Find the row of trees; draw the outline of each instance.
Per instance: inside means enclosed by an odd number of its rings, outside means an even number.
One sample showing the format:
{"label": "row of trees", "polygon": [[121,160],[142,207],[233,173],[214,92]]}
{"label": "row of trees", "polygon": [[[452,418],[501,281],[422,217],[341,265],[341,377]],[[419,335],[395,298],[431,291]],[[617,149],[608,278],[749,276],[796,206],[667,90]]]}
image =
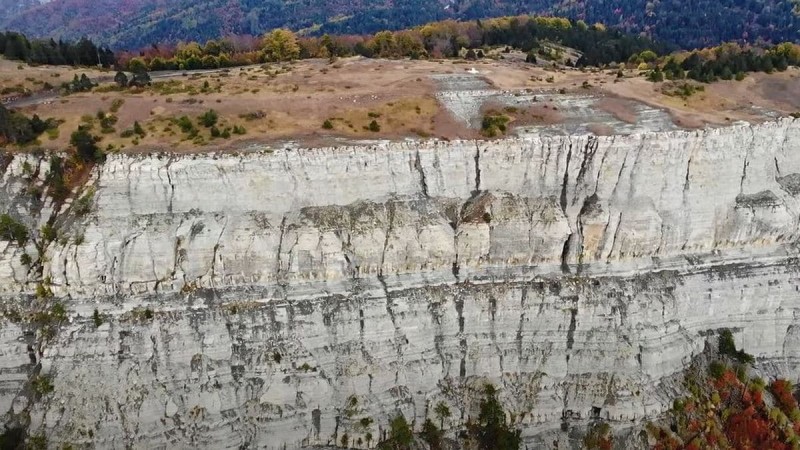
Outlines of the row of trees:
{"label": "row of trees", "polygon": [[[469,420],[464,433],[460,433],[459,437],[464,441],[461,447],[482,450],[518,450],[521,444],[520,431],[508,422],[505,412],[498,398],[496,388],[490,384],[484,385],[483,396],[480,402],[477,420]],[[413,444],[415,440],[411,427],[401,414],[391,420],[388,436],[378,444],[378,449],[385,450],[407,450],[418,447]],[[434,412],[440,420],[439,428],[429,418],[424,422],[420,436],[428,445],[431,450],[446,448],[442,428],[444,419],[450,416],[450,412],[446,405],[439,403]],[[346,435],[341,443],[347,448]]]}
{"label": "row of trees", "polygon": [[81,66],[96,66],[111,67],[116,61],[114,53],[107,47],[97,45],[87,38],[83,38],[76,42],[56,41],[52,39],[46,40],[29,40],[25,35],[15,32],[0,33],[0,52],[6,59],[23,61],[32,64],[66,65]]}
{"label": "row of trees", "polygon": [[464,49],[475,49],[494,46],[510,46],[526,51],[538,48],[543,41],[554,42],[582,51],[583,56],[578,63],[582,65],[598,65],[627,60],[630,56],[649,49],[664,53],[672,49],[640,36],[629,35],[616,30],[610,30],[599,24],[590,26],[583,22],[551,17],[518,16],[466,22],[446,21],[433,23],[405,31],[382,31],[370,36],[343,36],[299,37],[287,29],[274,30],[259,40],[238,38],[208,41],[203,45],[196,42],[182,43],[173,48],[152,47],[133,54],[120,54],[120,62],[130,70],[184,70],[225,67],[258,63],[310,58],[342,57],[360,55],[365,57],[402,58],[455,57]]}
{"label": "row of trees", "polygon": [[666,78],[671,80],[687,78],[702,82],[711,82],[721,80],[742,79],[747,72],[763,72],[784,71],[790,66],[800,66],[800,45],[789,43],[784,43],[763,49],[750,47],[743,47],[732,42],[715,47],[680,55],[675,55],[664,58],[662,62],[655,67],[648,77],[653,81],[661,81]]}

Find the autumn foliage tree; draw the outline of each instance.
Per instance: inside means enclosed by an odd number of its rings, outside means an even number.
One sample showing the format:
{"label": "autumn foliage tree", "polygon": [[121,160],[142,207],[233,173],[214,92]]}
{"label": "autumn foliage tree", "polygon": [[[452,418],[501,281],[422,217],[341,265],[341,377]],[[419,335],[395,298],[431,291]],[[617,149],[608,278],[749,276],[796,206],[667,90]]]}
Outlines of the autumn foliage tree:
{"label": "autumn foliage tree", "polygon": [[729,333],[724,333],[720,342],[720,359],[711,363],[707,369],[701,364],[695,364],[687,372],[684,383],[689,395],[676,400],[664,426],[652,424],[648,426],[648,432],[656,441],[655,450],[700,449],[762,449],[787,450],[800,447],[800,411],[790,382],[780,379],[774,380],[766,391],[764,381],[748,375],[751,358],[741,350],[737,350]]}
{"label": "autumn foliage tree", "polygon": [[287,29],[276,29],[266,35],[263,40],[263,53],[265,60],[274,62],[281,61],[291,61],[299,58],[300,54],[300,49],[297,38],[294,33]]}

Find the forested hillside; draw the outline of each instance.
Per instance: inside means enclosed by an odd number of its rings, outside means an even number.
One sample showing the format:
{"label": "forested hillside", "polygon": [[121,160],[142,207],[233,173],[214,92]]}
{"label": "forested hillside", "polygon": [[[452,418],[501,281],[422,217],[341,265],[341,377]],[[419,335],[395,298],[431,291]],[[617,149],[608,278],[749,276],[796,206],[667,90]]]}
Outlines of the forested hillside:
{"label": "forested hillside", "polygon": [[353,1],[335,0],[181,0],[166,2],[159,0],[58,0],[35,6],[16,0],[0,0],[0,28],[21,31],[29,35],[76,39],[84,35],[110,44],[117,49],[134,48],[183,40],[203,41],[231,34],[259,35],[273,28],[284,27],[308,33],[360,34],[406,28],[428,22],[450,18],[470,20],[495,16],[537,13],[550,14],[584,20],[590,23],[599,22],[633,32],[642,32],[658,40],[674,43],[686,48],[702,47],[732,40],[753,42],[763,40],[773,42],[800,40],[800,21],[797,15],[797,0],[699,0],[688,2],[677,0],[650,1],[646,0],[399,0]]}

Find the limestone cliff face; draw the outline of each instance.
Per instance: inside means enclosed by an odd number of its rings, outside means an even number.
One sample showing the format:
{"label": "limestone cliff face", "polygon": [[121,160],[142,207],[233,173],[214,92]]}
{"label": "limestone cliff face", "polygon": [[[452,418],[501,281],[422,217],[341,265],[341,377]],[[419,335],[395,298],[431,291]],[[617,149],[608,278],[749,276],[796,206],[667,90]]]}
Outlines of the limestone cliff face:
{"label": "limestone cliff face", "polygon": [[[367,147],[193,156],[114,156],[94,170],[88,184],[94,191],[92,212],[78,216],[74,206],[31,200],[28,190],[44,181],[48,165],[34,157],[17,157],[5,164],[0,205],[37,226],[53,217],[63,237],[46,246],[40,275],[22,265],[17,244],[0,242],[0,290],[8,307],[30,308],[33,290],[43,279],[67,307],[71,320],[37,352],[28,324],[6,320],[0,328],[0,408],[31,414],[31,432],[44,431],[53,442],[92,443],[98,448],[140,447],[275,448],[331,443],[346,432],[352,441],[370,432],[377,439],[389,418],[400,411],[420,424],[439,400],[451,405],[453,426],[474,414],[481,383],[494,382],[531,443],[542,432],[595,415],[627,423],[658,415],[671,401],[673,376],[703,347],[708,330],[735,328],[737,341],[768,371],[795,376],[800,354],[800,283],[796,244],[800,227],[800,121],[786,120],[760,125],[739,125],[721,129],[605,137],[577,136],[474,142],[399,143]],[[32,371],[52,375],[53,392],[32,403],[24,388]],[[96,307],[105,322],[97,328],[90,317]]]}

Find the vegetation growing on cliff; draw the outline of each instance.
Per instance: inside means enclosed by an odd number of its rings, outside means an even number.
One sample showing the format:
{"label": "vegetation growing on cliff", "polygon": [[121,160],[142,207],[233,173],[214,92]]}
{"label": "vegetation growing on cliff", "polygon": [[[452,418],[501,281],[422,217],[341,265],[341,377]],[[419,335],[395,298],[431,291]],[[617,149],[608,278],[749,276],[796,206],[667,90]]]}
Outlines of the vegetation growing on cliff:
{"label": "vegetation growing on cliff", "polygon": [[[478,419],[468,421],[464,429],[458,433],[458,447],[485,450],[518,450],[521,444],[520,431],[507,419],[507,415],[500,402],[497,390],[492,384],[486,384],[483,389],[483,397],[480,402]],[[377,445],[380,450],[406,450],[414,448],[415,436],[410,425],[403,415],[399,414],[391,420],[387,437]],[[443,432],[429,417],[423,424],[421,432],[417,436],[426,443],[431,450],[452,447],[446,444]],[[441,402],[434,407],[434,413],[439,420],[442,427],[445,419],[451,415],[450,410],[445,404]]]}
{"label": "vegetation growing on cliff", "polygon": [[719,359],[712,361],[706,370],[700,363],[690,368],[683,383],[689,394],[682,398],[676,399],[665,424],[650,424],[647,431],[656,442],[655,450],[722,448],[753,449],[790,449],[800,447],[800,412],[795,391],[789,380],[777,379],[768,384],[760,378],[750,375],[751,356],[735,348],[731,332],[723,329],[719,341]]}
{"label": "vegetation growing on cliff", "polygon": [[29,235],[26,226],[8,214],[2,214],[0,217],[0,239],[7,241],[15,242],[20,246],[24,246],[28,239]]}

